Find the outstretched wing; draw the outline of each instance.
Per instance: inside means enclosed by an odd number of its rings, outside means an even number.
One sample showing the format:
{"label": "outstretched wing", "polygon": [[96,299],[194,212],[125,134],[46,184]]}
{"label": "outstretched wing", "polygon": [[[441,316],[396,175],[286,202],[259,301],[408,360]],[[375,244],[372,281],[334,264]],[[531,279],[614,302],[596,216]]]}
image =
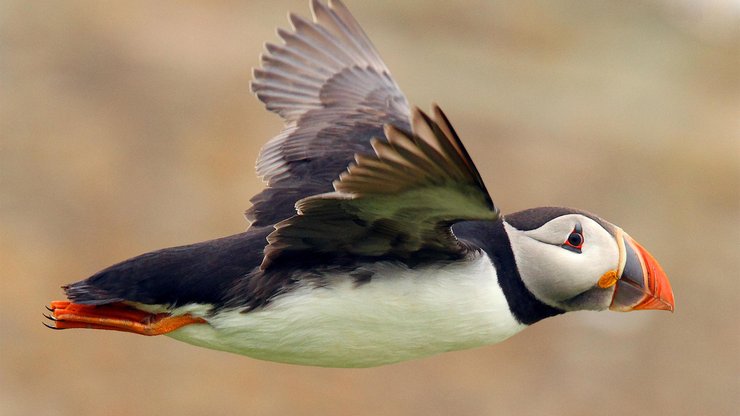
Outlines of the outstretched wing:
{"label": "outstretched wing", "polygon": [[257,171],[267,183],[266,189],[251,199],[253,206],[245,213],[254,226],[272,225],[295,214],[295,202],[305,197],[331,191],[332,183],[353,159],[355,153],[372,153],[370,139],[383,136],[383,124],[391,124],[409,130],[409,110],[407,101],[367,36],[345,6],[339,0],[334,0],[325,5],[318,0],[313,0],[311,4],[313,16],[312,22],[295,15],[289,15],[294,31],[278,30],[278,35],[284,40],[284,45],[266,44],[267,51],[262,57],[262,68],[254,70],[252,89],[268,109],[279,114],[286,121],[283,130],[262,148],[257,164]]}
{"label": "outstretched wing", "polygon": [[296,205],[298,214],[277,224],[275,230],[269,236],[261,269],[266,270],[279,259],[294,266],[306,261],[314,262],[331,258],[334,264],[341,264],[341,258],[373,258],[384,257],[410,261],[419,256],[448,257],[462,255],[465,251],[452,234],[449,225],[462,220],[496,220],[498,213],[476,168],[448,120],[438,107],[434,106],[433,120],[416,108],[413,114],[413,134],[389,125],[385,129],[386,141],[374,139],[371,144],[375,152],[373,156],[357,155],[354,162],[334,183],[335,191],[301,199]]}

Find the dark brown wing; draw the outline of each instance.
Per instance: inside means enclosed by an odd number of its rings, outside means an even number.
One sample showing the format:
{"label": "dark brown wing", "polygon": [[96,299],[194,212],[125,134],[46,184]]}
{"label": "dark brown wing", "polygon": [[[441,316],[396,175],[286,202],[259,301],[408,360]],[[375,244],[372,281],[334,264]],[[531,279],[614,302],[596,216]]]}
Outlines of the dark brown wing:
{"label": "dark brown wing", "polygon": [[334,182],[335,191],[301,199],[296,205],[299,214],[277,224],[275,231],[269,235],[262,269],[267,269],[278,260],[293,264],[304,259],[342,256],[354,258],[361,257],[388,257],[398,259],[409,259],[420,253],[436,253],[442,256],[449,256],[464,251],[450,231],[450,225],[460,220],[496,220],[498,213],[472,161],[449,122],[439,108],[435,105],[433,120],[416,108],[413,114],[413,134],[388,125],[385,130],[387,141],[373,140],[374,156],[358,155],[354,164]]}
{"label": "dark brown wing", "polygon": [[370,142],[372,137],[383,137],[383,124],[390,124],[409,129],[409,108],[406,100],[375,49],[359,25],[340,1],[330,1],[327,6],[317,0],[312,1],[313,22],[294,15],[289,15],[294,31],[277,30],[285,45],[266,44],[267,51],[262,57],[262,68],[254,70],[252,89],[269,110],[276,112],[285,120],[285,128],[262,148],[257,164],[257,171],[267,183],[266,189],[251,199],[253,205],[246,213],[253,226],[272,225],[295,214],[294,205],[301,198],[331,191],[332,183],[353,159],[355,153],[372,153]]}

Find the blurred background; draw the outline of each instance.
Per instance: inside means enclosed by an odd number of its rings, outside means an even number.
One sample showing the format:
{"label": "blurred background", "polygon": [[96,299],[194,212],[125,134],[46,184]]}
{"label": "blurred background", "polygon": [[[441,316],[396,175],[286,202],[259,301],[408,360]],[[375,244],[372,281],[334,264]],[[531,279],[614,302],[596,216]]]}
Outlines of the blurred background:
{"label": "blurred background", "polygon": [[83,278],[112,263],[146,251],[238,233],[248,226],[241,214],[261,185],[252,168],[261,145],[278,132],[282,124],[249,93],[250,69],[258,64],[263,41],[276,42],[275,27],[287,27],[286,11],[308,15],[307,0],[182,2],[0,1],[0,413],[4,415],[127,415],[131,414],[228,415],[370,415],[483,414],[612,415],[619,414],[732,415],[740,409],[740,324],[738,316],[740,265],[740,1],[599,0],[591,1],[346,1],[375,43],[411,102],[427,109],[435,101],[448,113],[478,165],[497,204],[506,212],[542,205],[565,205],[589,210],[621,226],[659,258],[672,281],[677,303],[676,313],[578,313],[543,321],[502,344],[374,369],[340,370],[283,365],[189,346],[164,337],[149,338],[110,332],[46,330],[41,324],[44,304],[63,297],[60,285]]}

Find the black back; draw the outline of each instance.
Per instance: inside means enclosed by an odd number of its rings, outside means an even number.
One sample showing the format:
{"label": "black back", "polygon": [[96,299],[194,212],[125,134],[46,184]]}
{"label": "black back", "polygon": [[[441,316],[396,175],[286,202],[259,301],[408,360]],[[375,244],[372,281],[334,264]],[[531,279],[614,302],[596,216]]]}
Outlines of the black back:
{"label": "black back", "polygon": [[219,305],[227,301],[231,290],[239,281],[251,279],[262,260],[262,252],[266,242],[266,235],[271,231],[270,227],[265,229],[252,228],[249,232],[190,245],[163,249],[141,255],[108,267],[85,280],[68,285],[64,287],[69,300],[77,303],[95,305],[124,301],[175,306],[191,303],[199,303]]}

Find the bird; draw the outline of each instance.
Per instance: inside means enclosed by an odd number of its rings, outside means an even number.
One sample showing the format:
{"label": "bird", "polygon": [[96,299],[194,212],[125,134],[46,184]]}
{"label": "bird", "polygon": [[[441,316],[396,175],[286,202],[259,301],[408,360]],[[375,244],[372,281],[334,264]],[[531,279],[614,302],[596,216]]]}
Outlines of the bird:
{"label": "bird", "polygon": [[341,0],[311,0],[312,19],[289,14],[292,30],[278,29],[281,44],[266,43],[260,67],[253,70],[252,93],[285,122],[281,131],[261,148],[255,169],[266,184],[245,214],[251,224],[241,233],[208,241],[149,252],[107,267],[86,279],[63,286],[67,300],[50,302],[45,325],[53,329],[83,328],[120,331],[149,336],[164,335],[193,345],[275,362],[324,367],[372,367],[498,343],[544,319],[579,310],[674,310],[674,297],[668,277],[656,259],[620,227],[584,210],[560,207],[538,207],[503,215],[494,203],[472,159],[445,113],[435,103],[428,113],[410,105],[367,35]]}

